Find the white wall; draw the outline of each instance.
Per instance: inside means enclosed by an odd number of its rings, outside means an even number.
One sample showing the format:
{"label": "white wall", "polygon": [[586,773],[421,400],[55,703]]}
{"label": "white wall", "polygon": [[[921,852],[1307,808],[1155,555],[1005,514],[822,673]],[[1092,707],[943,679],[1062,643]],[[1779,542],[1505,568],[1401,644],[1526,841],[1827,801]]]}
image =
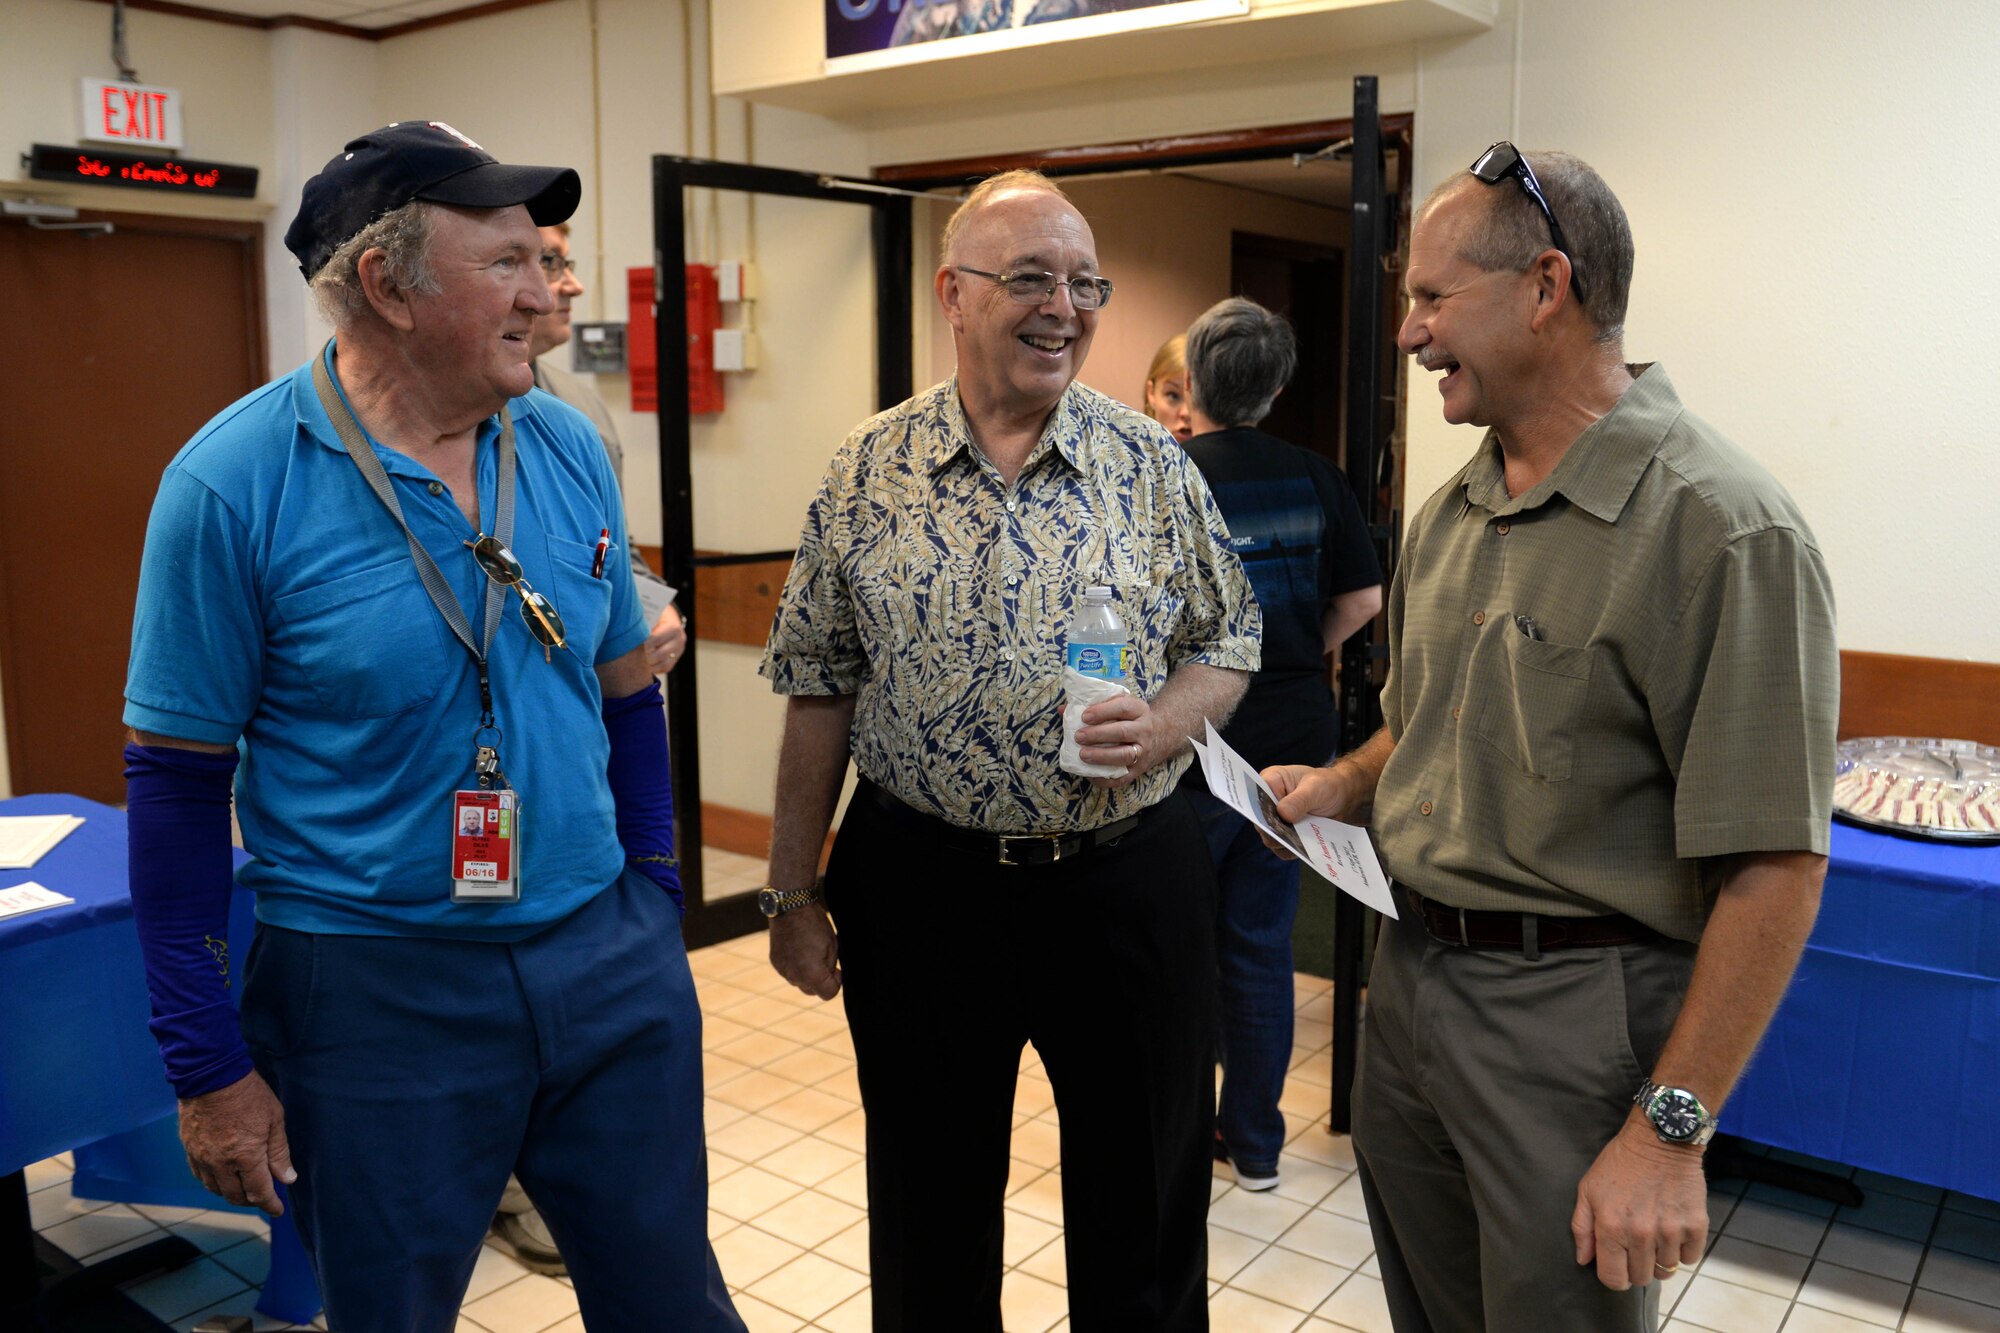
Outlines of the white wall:
{"label": "white wall", "polygon": [[[133,59],[143,77],[187,93],[190,154],[260,166],[259,202],[197,201],[234,217],[265,214],[273,369],[301,358],[321,334],[278,242],[301,183],[349,134],[407,114],[448,119],[510,160],[575,162],[589,181],[576,223],[590,318],[624,318],[624,269],[651,263],[649,155],[690,150],[725,158],[859,174],[876,165],[1346,116],[1355,73],[1379,74],[1383,109],[1415,112],[1419,195],[1499,137],[1581,153],[1622,193],[1639,243],[1627,354],[1665,362],[1690,404],[1763,460],[1791,487],[1816,527],[1835,575],[1844,648],[2000,661],[2000,599],[1978,572],[2000,509],[2000,452],[1982,439],[2000,415],[2000,392],[1985,369],[2000,308],[2000,270],[1986,260],[2000,188],[1985,159],[1986,128],[2000,122],[2000,7],[1986,1],[1614,4],[1580,0],[1504,0],[1496,27],[1479,35],[1163,78],[1141,69],[1031,96],[872,112],[853,125],[721,99],[710,115],[706,0],[564,0],[374,44],[289,29],[270,33],[141,11],[128,15]],[[731,384],[731,410],[696,427],[697,543],[729,550],[790,544],[811,483],[842,430],[867,412],[873,337],[861,327],[867,266],[839,280],[861,241],[852,229],[763,207],[753,237],[740,200],[697,208],[701,258],[755,254],[769,293],[754,318],[766,341],[766,367]],[[20,180],[16,154],[32,142],[74,142],[78,77],[111,75],[108,8],[69,0],[11,0],[0,55],[0,194],[60,192]],[[711,648],[701,662],[705,732],[732,742],[705,775],[712,801],[766,809],[778,714],[745,649]],[[1414,504],[1462,463],[1476,436],[1442,424],[1428,376],[1409,386],[1409,495]],[[657,446],[651,417],[626,414],[627,385],[603,380],[626,437],[635,532],[656,541]],[[818,0],[784,0],[783,14],[717,57],[735,69],[791,61],[817,37]],[[187,210],[197,202],[95,191],[89,206]],[[1941,578],[1930,549],[1968,553]],[[803,336],[788,333],[799,310],[817,315]],[[681,109],[692,66],[693,119]]]}

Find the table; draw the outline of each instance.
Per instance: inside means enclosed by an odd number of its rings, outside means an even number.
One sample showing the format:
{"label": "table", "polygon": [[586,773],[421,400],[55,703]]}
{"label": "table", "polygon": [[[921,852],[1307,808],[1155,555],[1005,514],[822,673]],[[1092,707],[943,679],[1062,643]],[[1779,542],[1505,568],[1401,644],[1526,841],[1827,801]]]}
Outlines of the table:
{"label": "table", "polygon": [[1721,1130],[1763,1143],[1992,1199],[2000,1199],[2000,1137],[1993,1124],[2000,1097],[2000,847],[1921,841],[1836,822],[1820,913],[1794,980],[1759,1051],[1723,1111]]}
{"label": "table", "polygon": [[[76,900],[73,904],[0,920],[0,1324],[10,1329],[24,1323],[36,1278],[20,1173],[26,1166],[70,1149],[81,1149],[75,1189],[85,1197],[221,1208],[229,1206],[202,1191],[181,1159],[146,1146],[166,1141],[162,1127],[176,1117],[176,1103],[147,1024],[151,1012],[127,886],[126,822],[123,812],[73,795],[35,795],[0,802],[0,815],[76,814],[86,821],[29,870],[0,870],[0,889],[31,880]],[[273,1226],[273,1276],[266,1283],[267,1301],[276,1292],[286,1309],[264,1311],[296,1322],[317,1313],[317,1296],[288,1218]],[[145,1260],[109,1260],[99,1281],[115,1282],[195,1257],[193,1247],[172,1240],[145,1247]],[[247,948],[253,924],[252,895],[238,891],[232,906],[230,938],[238,958]],[[296,1313],[310,1299],[313,1309]]]}

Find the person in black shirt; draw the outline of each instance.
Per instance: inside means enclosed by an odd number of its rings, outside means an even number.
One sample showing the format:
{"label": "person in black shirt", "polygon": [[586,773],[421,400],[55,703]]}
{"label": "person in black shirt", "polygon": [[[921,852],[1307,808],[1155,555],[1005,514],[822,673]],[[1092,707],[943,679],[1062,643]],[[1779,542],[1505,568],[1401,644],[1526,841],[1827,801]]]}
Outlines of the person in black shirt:
{"label": "person in black shirt", "polygon": [[[1329,763],[1337,745],[1337,715],[1324,658],[1381,609],[1383,576],[1355,499],[1342,475],[1328,460],[1255,429],[1297,367],[1297,340],[1284,318],[1245,298],[1230,298],[1212,307],[1189,329],[1186,352],[1194,436],[1183,445],[1214,493],[1263,612],[1263,664],[1222,736],[1256,770],[1283,763]],[[1218,1137],[1244,1189],[1275,1188],[1286,1128],[1278,1105],[1291,1055],[1293,1028],[1292,928],[1300,889],[1299,866],[1268,851],[1251,825],[1207,791],[1196,767],[1182,786],[1202,820],[1220,883],[1217,948],[1221,987],[1223,1081],[1218,1116]]]}

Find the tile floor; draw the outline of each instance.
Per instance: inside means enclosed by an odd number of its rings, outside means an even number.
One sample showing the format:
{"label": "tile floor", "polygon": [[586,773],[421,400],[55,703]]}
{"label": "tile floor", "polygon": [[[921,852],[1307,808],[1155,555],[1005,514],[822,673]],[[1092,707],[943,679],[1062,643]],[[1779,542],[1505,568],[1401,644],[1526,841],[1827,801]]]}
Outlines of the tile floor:
{"label": "tile floor", "polygon": [[[869,1319],[862,1124],[850,1042],[840,1004],[822,1005],[789,989],[767,968],[761,934],[696,952],[691,961],[705,1009],[712,1239],[750,1333],[866,1333]],[[1863,1172],[1866,1205],[1850,1210],[1766,1186],[1728,1182],[1711,1197],[1712,1240],[1705,1260],[1667,1285],[1665,1333],[2000,1333],[2000,1204]],[[1257,1195],[1237,1189],[1227,1167],[1216,1167],[1210,1218],[1210,1308],[1216,1333],[1391,1333],[1347,1140],[1324,1131],[1331,1067],[1330,985],[1302,974],[1299,978],[1295,1060],[1284,1101],[1289,1135],[1277,1190]],[[199,1263],[132,1288],[131,1297],[181,1331],[213,1313],[249,1313],[270,1257],[262,1223],[236,1214],[99,1204],[71,1198],[66,1157],[28,1169],[32,1220],[46,1238],[79,1258],[101,1258],[169,1231],[189,1237],[205,1252]],[[1056,1126],[1052,1092],[1031,1049],[1022,1060],[1006,1217],[1003,1305],[1009,1333],[1067,1329]],[[485,1249],[460,1314],[459,1333],[578,1333],[583,1327],[571,1289]],[[710,885],[760,882],[760,862],[709,852]]]}

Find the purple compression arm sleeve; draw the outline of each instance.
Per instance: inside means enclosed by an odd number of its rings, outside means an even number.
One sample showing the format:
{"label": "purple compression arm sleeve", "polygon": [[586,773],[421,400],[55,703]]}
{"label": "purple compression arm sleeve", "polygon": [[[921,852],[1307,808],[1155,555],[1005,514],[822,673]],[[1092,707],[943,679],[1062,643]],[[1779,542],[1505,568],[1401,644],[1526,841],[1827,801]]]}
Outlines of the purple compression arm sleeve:
{"label": "purple compression arm sleeve", "polygon": [[622,698],[605,700],[601,708],[609,742],[608,779],[614,802],[618,837],[630,864],[657,882],[684,913],[685,909],[674,846],[673,802],[666,731],[662,714],[663,698],[657,679],[638,692]]}
{"label": "purple compression arm sleeve", "polygon": [[176,1095],[186,1099],[230,1085],[251,1072],[252,1064],[230,993],[232,980],[226,942],[232,883],[230,801],[237,755],[128,744],[124,750],[128,793],[129,886],[153,1012],[151,1026]]}

